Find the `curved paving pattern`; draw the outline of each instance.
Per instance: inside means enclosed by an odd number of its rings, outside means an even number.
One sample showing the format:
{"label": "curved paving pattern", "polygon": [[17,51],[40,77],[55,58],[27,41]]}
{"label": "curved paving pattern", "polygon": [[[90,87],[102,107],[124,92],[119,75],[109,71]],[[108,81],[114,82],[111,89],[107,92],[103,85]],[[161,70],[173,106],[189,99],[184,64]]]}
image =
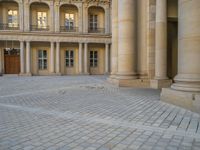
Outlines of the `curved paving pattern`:
{"label": "curved paving pattern", "polygon": [[120,88],[114,86],[106,82],[106,76],[102,76],[50,77],[19,77],[5,76],[0,78],[0,150],[47,150],[112,150],[135,150],[139,149],[144,150],[200,150],[200,115],[172,105],[159,101],[159,91],[148,89],[142,89]]}

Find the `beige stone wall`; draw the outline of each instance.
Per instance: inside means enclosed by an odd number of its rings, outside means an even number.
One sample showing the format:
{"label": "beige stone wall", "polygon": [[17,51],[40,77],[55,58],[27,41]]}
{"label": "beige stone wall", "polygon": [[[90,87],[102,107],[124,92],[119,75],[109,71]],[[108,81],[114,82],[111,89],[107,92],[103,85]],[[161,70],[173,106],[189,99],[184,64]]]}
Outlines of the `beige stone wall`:
{"label": "beige stone wall", "polygon": [[[109,59],[104,59],[109,55],[105,55],[105,44],[109,45],[108,46],[107,53],[109,54],[111,41],[111,35],[110,31],[111,27],[111,16],[110,18],[111,12],[110,4],[108,0],[95,2],[95,1],[88,2],[80,0],[71,2],[67,1],[62,1],[46,0],[42,1],[34,0],[27,1],[23,0],[16,0],[16,3],[11,1],[7,2],[0,1],[0,23],[7,23],[7,9],[19,9],[19,30],[15,30],[7,29],[0,30],[0,42],[11,41],[16,41],[21,44],[17,46],[21,48],[21,52],[23,55],[20,56],[21,64],[21,73],[19,74],[26,75],[70,75],[81,74],[84,72],[85,64],[89,65],[89,57],[86,58],[88,62],[84,63],[85,58],[84,51],[85,51],[84,46],[88,42],[88,48],[87,50],[89,55],[89,50],[92,49],[98,50],[99,62],[98,67],[90,69],[88,65],[88,71],[90,70],[91,74],[103,74],[108,71],[109,66],[104,67],[109,64]],[[64,14],[67,12],[75,14],[75,27],[80,28],[75,32],[60,32],[60,26],[64,26],[65,18]],[[48,21],[49,30],[41,31],[41,29],[37,30],[37,27],[32,30],[31,25],[37,25],[37,11],[46,12],[48,16],[47,23]],[[88,33],[88,25],[89,21],[88,14],[98,14],[98,28],[102,28],[104,32]],[[48,56],[48,70],[38,70],[38,50],[41,49],[47,50]],[[75,56],[74,60],[75,66],[71,68],[66,68],[64,59],[65,55],[65,50],[72,49],[75,51]],[[0,61],[2,65],[4,64],[3,55]],[[82,47],[78,47],[80,43],[82,43]],[[30,44],[30,56],[29,53],[29,42]],[[82,68],[80,70],[80,64]],[[29,63],[29,59],[30,61],[30,66]]]}

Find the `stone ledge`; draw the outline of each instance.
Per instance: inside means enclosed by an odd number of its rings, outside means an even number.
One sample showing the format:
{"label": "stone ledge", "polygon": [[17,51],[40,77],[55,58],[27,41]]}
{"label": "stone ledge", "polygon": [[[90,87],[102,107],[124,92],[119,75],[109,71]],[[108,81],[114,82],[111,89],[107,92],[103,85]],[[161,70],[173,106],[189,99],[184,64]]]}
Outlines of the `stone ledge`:
{"label": "stone ledge", "polygon": [[190,110],[194,112],[196,112],[200,114],[200,93],[191,92],[177,91],[170,88],[163,88],[161,94],[161,101],[162,101],[176,105]]}
{"label": "stone ledge", "polygon": [[146,79],[129,79],[125,80],[119,79],[114,78],[114,76],[112,76],[108,78],[108,82],[109,82],[117,86],[122,87],[127,87],[142,88],[149,88],[150,86],[150,80]]}
{"label": "stone ledge", "polygon": [[173,81],[169,79],[163,80],[153,79],[155,80],[151,80],[150,83],[151,88],[156,89],[167,88],[171,86],[172,82]]}

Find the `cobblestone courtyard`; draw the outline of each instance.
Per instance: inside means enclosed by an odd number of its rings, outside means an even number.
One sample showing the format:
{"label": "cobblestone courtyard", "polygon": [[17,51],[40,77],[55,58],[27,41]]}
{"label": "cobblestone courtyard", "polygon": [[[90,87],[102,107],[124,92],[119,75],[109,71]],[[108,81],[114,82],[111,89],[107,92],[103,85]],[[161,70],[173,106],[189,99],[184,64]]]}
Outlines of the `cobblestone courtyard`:
{"label": "cobblestone courtyard", "polygon": [[106,82],[106,76],[90,76],[32,77],[23,77],[5,76],[0,78],[0,150],[93,150],[165,150],[200,150],[200,117],[199,115],[178,107],[168,104],[159,101],[159,91],[148,89],[141,89],[119,88],[112,85]]}

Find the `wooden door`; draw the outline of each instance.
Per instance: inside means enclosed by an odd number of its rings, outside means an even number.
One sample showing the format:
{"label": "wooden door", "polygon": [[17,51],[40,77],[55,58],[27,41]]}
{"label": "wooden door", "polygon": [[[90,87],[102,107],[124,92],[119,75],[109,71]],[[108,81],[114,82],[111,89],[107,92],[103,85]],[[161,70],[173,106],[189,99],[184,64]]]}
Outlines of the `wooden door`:
{"label": "wooden door", "polygon": [[16,55],[5,55],[4,59],[5,69],[5,74],[19,74],[20,72],[20,59],[19,55],[15,54]]}

